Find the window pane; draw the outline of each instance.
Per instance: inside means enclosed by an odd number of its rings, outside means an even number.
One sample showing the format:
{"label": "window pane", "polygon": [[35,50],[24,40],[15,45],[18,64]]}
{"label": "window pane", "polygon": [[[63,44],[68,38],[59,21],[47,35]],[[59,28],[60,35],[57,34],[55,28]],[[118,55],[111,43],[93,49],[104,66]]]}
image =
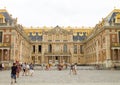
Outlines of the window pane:
{"label": "window pane", "polygon": [[42,49],[41,46],[42,45],[39,45],[38,50],[41,54]]}
{"label": "window pane", "polygon": [[64,48],[64,52],[67,52],[67,45],[65,43]]}
{"label": "window pane", "polygon": [[2,32],[0,32],[0,42],[2,42]]}
{"label": "window pane", "polygon": [[35,52],[35,45],[33,45],[33,52]]}
{"label": "window pane", "polygon": [[82,55],[83,51],[83,45],[80,45],[80,52]]}
{"label": "window pane", "polygon": [[74,45],[74,53],[77,54],[77,45]]}

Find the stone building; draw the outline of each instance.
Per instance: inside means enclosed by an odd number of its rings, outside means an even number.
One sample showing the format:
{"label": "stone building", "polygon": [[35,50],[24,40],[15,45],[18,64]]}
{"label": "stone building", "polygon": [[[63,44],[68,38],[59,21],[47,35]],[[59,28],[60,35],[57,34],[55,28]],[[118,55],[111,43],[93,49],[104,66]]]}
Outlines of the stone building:
{"label": "stone building", "polygon": [[44,64],[48,64],[48,63],[52,64],[56,64],[60,63],[65,64],[65,63],[72,64],[70,63],[85,64],[89,64],[93,65],[98,64],[107,67],[111,67],[114,65],[112,64],[119,65],[120,63],[120,9],[115,9],[106,17],[101,20],[96,26],[92,28],[88,27],[80,27],[82,28],[74,27],[63,27],[59,26],[53,27],[24,27],[21,25],[17,24],[17,18],[14,19],[5,9],[1,9],[0,12],[0,62],[4,63],[8,63],[17,61],[22,62],[28,62],[28,63],[32,62],[35,64],[40,64],[38,65]]}
{"label": "stone building", "polygon": [[110,67],[114,64],[116,65],[120,65],[120,9],[114,9],[108,16],[102,19],[102,21],[97,24],[93,29],[91,33],[87,38],[85,41],[84,46],[84,55],[86,62],[84,63],[91,64],[99,64],[107,66],[105,67]]}
{"label": "stone building", "polygon": [[12,16],[5,10],[7,9],[1,9],[0,12],[0,61],[1,63],[5,63],[7,65],[11,63],[12,62],[20,61],[21,62],[25,62],[30,61],[30,48],[31,50],[30,45],[31,45],[29,41],[29,39],[26,35],[22,26],[22,25],[17,24],[17,18],[12,18]]}
{"label": "stone building", "polygon": [[27,29],[26,27],[25,30],[26,33],[30,39],[31,44],[32,48],[31,57],[34,63],[37,64],[52,63],[50,64],[65,63],[74,63],[83,64],[85,63],[81,60],[83,56],[83,42],[87,37],[87,36],[90,32],[93,29],[74,29],[70,27],[65,27],[67,28],[57,26],[55,27],[44,27],[40,29],[41,28],[32,28],[34,27]]}

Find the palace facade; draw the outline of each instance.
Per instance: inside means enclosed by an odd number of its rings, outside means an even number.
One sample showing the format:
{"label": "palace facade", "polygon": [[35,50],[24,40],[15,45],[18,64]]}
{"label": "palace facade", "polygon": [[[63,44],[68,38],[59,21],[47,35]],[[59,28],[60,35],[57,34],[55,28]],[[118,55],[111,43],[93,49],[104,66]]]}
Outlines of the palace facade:
{"label": "palace facade", "polygon": [[28,28],[21,25],[17,23],[17,18],[12,18],[12,16],[8,13],[6,9],[0,9],[0,62],[2,63],[9,64],[16,61],[21,62],[28,62],[28,63],[32,62],[32,63],[41,65],[42,64],[48,64],[48,63],[52,64],[56,64],[60,63],[64,64],[66,63],[70,64],[74,63],[81,64],[89,64],[93,65],[98,64],[102,65],[106,67],[112,67],[113,64],[120,65],[120,9],[115,9],[106,17],[101,20],[96,26],[91,28],[89,27],[80,27],[82,28],[74,27],[63,27],[59,26],[53,27],[30,27]]}

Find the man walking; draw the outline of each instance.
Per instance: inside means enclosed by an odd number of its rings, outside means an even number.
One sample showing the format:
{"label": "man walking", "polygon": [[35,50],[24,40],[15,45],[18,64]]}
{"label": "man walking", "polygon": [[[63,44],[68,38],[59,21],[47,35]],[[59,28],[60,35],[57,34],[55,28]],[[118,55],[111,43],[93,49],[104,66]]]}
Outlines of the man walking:
{"label": "man walking", "polygon": [[16,63],[13,63],[13,66],[11,68],[11,84],[16,83],[16,74],[17,68]]}

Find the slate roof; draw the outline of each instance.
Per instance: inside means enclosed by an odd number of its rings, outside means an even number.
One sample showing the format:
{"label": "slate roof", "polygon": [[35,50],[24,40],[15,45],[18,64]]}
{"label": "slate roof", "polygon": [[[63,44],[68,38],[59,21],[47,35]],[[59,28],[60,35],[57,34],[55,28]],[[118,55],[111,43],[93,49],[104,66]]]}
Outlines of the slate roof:
{"label": "slate roof", "polygon": [[114,9],[105,19],[107,22],[111,24],[113,20],[114,23],[115,22],[115,18],[117,14],[120,14],[120,9]]}
{"label": "slate roof", "polygon": [[29,37],[31,41],[42,41],[42,35],[38,35],[38,33],[37,31],[33,37],[32,32],[29,33],[31,34],[27,37]]}
{"label": "slate roof", "polygon": [[11,25],[13,21],[13,20],[9,13],[5,10],[4,11],[0,11],[0,15],[1,13],[5,18],[5,20],[6,24],[8,21],[10,24]]}

